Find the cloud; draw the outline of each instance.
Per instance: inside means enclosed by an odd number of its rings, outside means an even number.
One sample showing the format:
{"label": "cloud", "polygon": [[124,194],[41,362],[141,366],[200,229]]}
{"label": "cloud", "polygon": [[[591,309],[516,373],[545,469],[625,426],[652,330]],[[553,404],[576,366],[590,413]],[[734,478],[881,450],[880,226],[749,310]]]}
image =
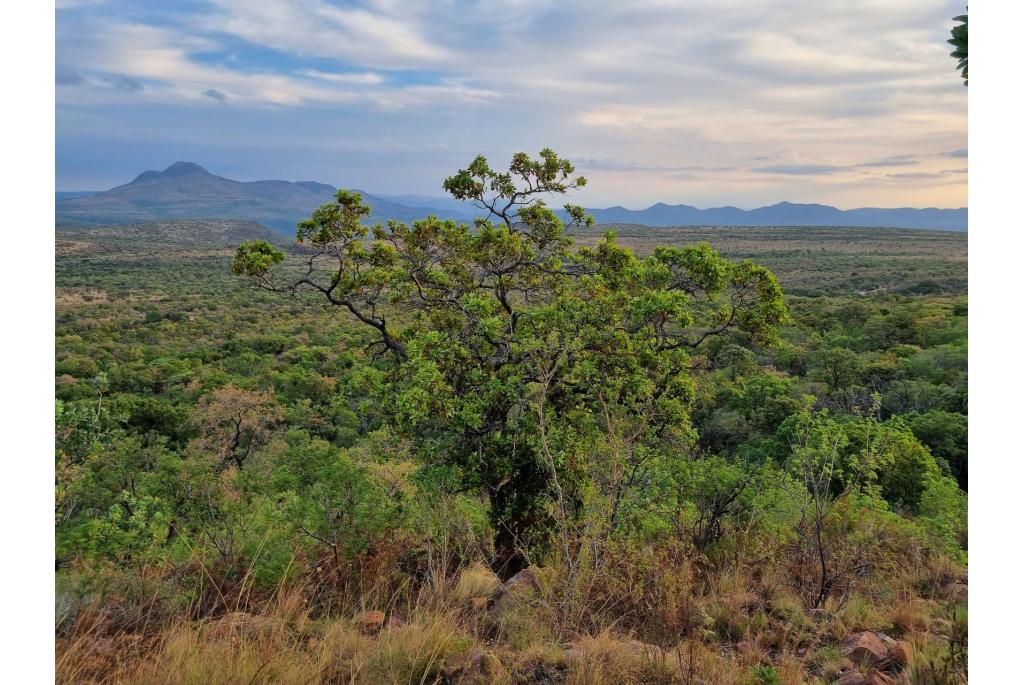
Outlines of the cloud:
{"label": "cloud", "polygon": [[[303,150],[302,161],[336,182],[341,157],[355,150],[386,149],[394,157],[366,157],[352,173],[365,175],[378,167],[397,192],[436,192],[436,180],[482,151],[497,161],[520,149],[537,150],[550,145],[586,168],[591,182],[581,196],[602,194],[594,201],[765,204],[784,199],[865,206],[894,202],[964,205],[967,183],[953,189],[951,175],[934,184],[885,170],[938,174],[944,157],[966,157],[966,94],[947,56],[950,8],[940,3],[875,0],[850,5],[809,0],[692,0],[685,11],[663,0],[595,6],[582,0],[496,0],[486,3],[375,0],[213,0],[152,6],[125,0],[57,12],[57,62],[75,65],[82,87],[57,89],[57,109],[74,106],[81,117],[58,117],[58,136],[77,141],[98,135],[86,123],[108,122],[111,145],[127,136],[198,140],[217,127],[216,141],[241,159],[260,136],[282,141],[281,149]],[[142,91],[109,87],[122,76],[146,87]],[[168,126],[191,108],[197,113],[188,128]],[[226,105],[211,118],[211,92],[224,94]]]}
{"label": "cloud", "polygon": [[845,167],[829,165],[805,164],[796,164],[792,165],[777,165],[755,168],[753,171],[764,173],[792,175],[824,175],[833,174],[843,170]]}
{"label": "cloud", "polygon": [[446,61],[452,56],[446,48],[426,40],[416,24],[414,8],[388,2],[369,3],[367,8],[340,6],[318,0],[291,1],[287,0],[262,0],[256,3],[245,0],[212,0],[217,10],[203,19],[208,29],[237,36],[250,42],[301,55],[315,55],[354,60],[364,64],[386,68],[421,67],[426,63]]}
{"label": "cloud", "polygon": [[214,64],[196,57],[219,51],[223,47],[212,38],[187,34],[172,28],[112,21],[92,25],[71,43],[67,52],[94,71],[105,72],[104,81],[123,90],[137,92],[145,81],[150,99],[178,103],[209,96],[210,90],[231,94],[231,103],[236,106],[300,107],[306,105],[362,104],[366,106],[389,109],[448,102],[487,103],[502,97],[498,91],[473,85],[461,78],[439,77],[431,81],[389,85],[381,75],[369,72],[332,72],[314,69],[282,70],[269,63],[263,71],[237,69],[229,60]]}
{"label": "cloud", "polygon": [[918,164],[918,162],[913,155],[898,155],[874,161],[863,163],[857,166],[870,168],[887,167],[893,167],[910,166]]}
{"label": "cloud", "polygon": [[104,4],[107,0],[56,0],[56,10],[64,10],[91,5],[99,5]]}
{"label": "cloud", "polygon": [[658,164],[647,164],[635,162],[627,162],[609,159],[599,159],[581,158],[576,161],[576,166],[581,169],[590,170],[645,173],[650,172],[665,173],[688,172],[706,172],[729,171],[736,169],[736,166],[713,166]]}
{"label": "cloud", "polygon": [[202,94],[208,97],[223,103],[228,97],[222,92],[215,89],[211,88],[205,90]]}
{"label": "cloud", "polygon": [[79,85],[84,84],[85,80],[81,73],[71,68],[60,66],[56,67],[55,81],[57,85]]}
{"label": "cloud", "polygon": [[326,72],[314,69],[308,69],[297,72],[300,75],[322,80],[340,83],[346,83],[366,85],[376,85],[384,82],[384,78],[379,74],[370,72],[354,73],[338,73]]}
{"label": "cloud", "polygon": [[939,170],[930,172],[905,172],[890,174],[886,175],[891,178],[910,179],[936,179],[945,178],[951,175],[966,173],[966,170]]}
{"label": "cloud", "polygon": [[143,85],[135,79],[124,74],[112,74],[104,77],[104,81],[120,90],[131,92],[138,92],[144,89]]}

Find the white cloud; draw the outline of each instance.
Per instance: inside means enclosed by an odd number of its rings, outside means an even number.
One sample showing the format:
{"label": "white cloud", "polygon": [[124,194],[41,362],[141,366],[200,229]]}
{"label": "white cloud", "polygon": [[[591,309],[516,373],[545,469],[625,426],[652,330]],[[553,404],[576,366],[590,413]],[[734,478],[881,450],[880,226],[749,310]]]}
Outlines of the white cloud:
{"label": "white cloud", "polygon": [[[869,194],[940,206],[959,205],[967,200],[963,174],[942,174],[945,152],[966,148],[966,91],[960,84],[945,40],[961,0],[866,0],[856,3],[825,0],[650,0],[608,5],[578,0],[507,0],[491,2],[368,0],[354,7],[330,0],[211,0],[211,5],[179,17],[178,28],[103,18],[61,33],[58,14],[58,58],[83,84],[57,89],[59,102],[97,104],[125,101],[192,103],[224,113],[253,107],[332,108],[347,112],[369,109],[388,116],[365,115],[360,129],[412,151],[429,144],[466,158],[488,149],[494,156],[551,145],[562,152],[600,161],[587,192],[636,205],[648,199],[713,202],[722,189],[750,198],[827,200]],[[197,56],[240,42],[289,55],[280,63],[213,63]],[[903,155],[920,160],[909,175],[895,176],[865,163]],[[99,85],[116,73],[144,85],[133,93]],[[834,169],[828,174],[762,173],[755,168]]]}
{"label": "white cloud", "polygon": [[328,72],[312,69],[307,69],[296,72],[300,75],[316,79],[340,83],[347,83],[365,85],[375,85],[383,83],[384,79],[380,74],[371,72],[353,73],[342,73]]}
{"label": "white cloud", "polygon": [[300,55],[313,55],[355,60],[366,66],[382,68],[418,68],[427,64],[443,62],[451,58],[449,51],[424,39],[415,24],[402,16],[411,14],[411,9],[382,3],[373,9],[343,7],[319,0],[212,0],[218,11],[203,18],[207,29],[228,33],[257,44]]}

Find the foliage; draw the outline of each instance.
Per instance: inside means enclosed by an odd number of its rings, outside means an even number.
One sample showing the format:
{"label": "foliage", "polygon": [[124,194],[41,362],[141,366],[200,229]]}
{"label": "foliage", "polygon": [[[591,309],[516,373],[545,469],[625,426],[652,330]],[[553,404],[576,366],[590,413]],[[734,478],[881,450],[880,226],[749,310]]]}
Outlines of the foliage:
{"label": "foliage", "polygon": [[[750,343],[771,342],[786,313],[779,286],[770,272],[749,262],[729,263],[706,245],[659,249],[641,261],[609,235],[594,248],[574,249],[561,220],[539,196],[585,186],[568,161],[545,149],[536,161],[517,153],[506,173],[497,173],[481,156],[443,184],[454,197],[473,201],[490,213],[473,228],[429,217],[410,226],[393,222],[367,229],[360,220],[370,213],[358,194],[339,190],[335,203],[323,205],[299,226],[299,240],[312,246],[304,275],[290,281],[267,269],[254,270],[251,255],[260,245],[242,245],[233,270],[251,276],[256,285],[277,292],[314,291],[376,331],[382,357],[376,390],[394,402],[393,420],[428,458],[455,469],[465,487],[479,488],[490,497],[497,566],[508,577],[524,566],[529,552],[543,552],[554,522],[547,505],[551,497],[576,510],[586,489],[587,453],[616,442],[620,424],[638,437],[627,460],[657,458],[686,441],[690,383],[685,369],[713,338],[734,334]],[[566,205],[565,211],[574,223],[589,223],[578,206]]]}
{"label": "foliage", "polygon": [[[487,681],[648,678],[652,682],[833,681],[842,659],[795,658],[795,653],[832,655],[851,629],[900,630],[924,655],[910,678],[960,669],[966,644],[952,655],[933,636],[955,634],[947,612],[960,601],[967,557],[967,322],[965,242],[962,235],[875,229],[667,229],[588,227],[581,213],[554,214],[530,199],[474,227],[435,220],[373,227],[352,192],[300,226],[302,245],[242,250],[238,277],[229,272],[237,245],[137,231],[129,241],[114,229],[69,229],[58,234],[55,387],[55,521],[60,617],[58,659],[86,670],[65,680],[164,682],[170,672],[218,681],[270,677],[374,682],[398,674],[438,674],[489,653]],[[500,618],[471,610],[498,582],[484,564],[500,562],[502,524],[518,527],[511,553],[542,567],[543,589]],[[519,172],[494,171],[484,160],[453,176],[452,187],[502,211],[498,198],[525,190]],[[579,181],[554,154],[513,163],[550,191]],[[358,634],[349,617],[379,607],[413,626],[377,637]],[[783,300],[765,271],[744,261],[752,257],[778,276],[788,295]],[[736,293],[741,293],[733,325],[700,341],[726,321]],[[666,651],[652,660],[630,639],[656,644]],[[266,278],[287,295],[249,286]],[[445,653],[445,665],[419,652]],[[594,657],[581,668],[572,653]]]}
{"label": "foliage", "polygon": [[955,47],[956,49],[949,55],[958,61],[957,68],[961,70],[961,75],[964,80],[964,85],[967,86],[968,80],[968,16],[965,14],[953,18],[953,21],[960,23],[951,30],[952,38],[947,41]]}

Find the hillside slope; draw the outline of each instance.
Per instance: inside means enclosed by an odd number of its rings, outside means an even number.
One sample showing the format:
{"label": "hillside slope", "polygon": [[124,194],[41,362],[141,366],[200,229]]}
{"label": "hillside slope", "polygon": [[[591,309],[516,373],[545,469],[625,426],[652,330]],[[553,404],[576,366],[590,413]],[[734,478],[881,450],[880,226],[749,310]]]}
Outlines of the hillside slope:
{"label": "hillside slope", "polygon": [[[333,199],[335,188],[323,183],[270,180],[241,182],[216,175],[191,162],[176,162],[162,171],[145,171],[130,182],[107,191],[83,197],[70,197],[56,202],[56,221],[58,225],[91,224],[121,224],[198,218],[240,219],[257,222],[291,236],[297,224],[318,206]],[[446,219],[469,220],[469,215],[449,210],[435,210],[419,207],[409,207],[364,194],[364,199],[373,210],[373,219],[411,221],[432,213]]]}
{"label": "hillside slope", "polygon": [[233,247],[240,242],[260,239],[279,244],[286,244],[290,242],[285,236],[255,222],[232,219],[197,219],[100,226],[77,226],[59,227],[56,232],[56,240],[59,248],[63,244],[84,241],[100,244],[111,244],[126,248],[143,248],[149,245],[169,246],[178,248]]}

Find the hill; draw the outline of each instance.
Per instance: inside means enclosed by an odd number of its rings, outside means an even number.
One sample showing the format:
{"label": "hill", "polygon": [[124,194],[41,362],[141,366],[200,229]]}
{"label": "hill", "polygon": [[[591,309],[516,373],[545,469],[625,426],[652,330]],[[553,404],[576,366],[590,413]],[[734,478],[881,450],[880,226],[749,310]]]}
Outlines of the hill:
{"label": "hill", "polygon": [[[57,193],[56,216],[57,225],[82,224],[105,225],[181,219],[216,218],[244,219],[257,222],[291,236],[297,223],[322,203],[332,200],[336,188],[324,183],[271,180],[241,182],[213,174],[195,163],[177,162],[162,171],[144,171],[131,182],[100,193]],[[784,202],[749,210],[729,206],[703,209],[684,204],[657,203],[639,211],[619,206],[587,209],[599,224],[636,224],[657,227],[688,226],[814,226],[883,227],[967,231],[968,209],[910,208],[862,208],[842,210],[826,205]],[[449,198],[418,195],[379,195],[362,193],[376,220],[412,221],[433,214],[441,218],[470,222],[478,212],[472,205]]]}
{"label": "hill", "polygon": [[279,244],[288,244],[288,239],[276,232],[255,222],[233,219],[198,219],[101,226],[66,226],[57,229],[56,237],[58,252],[72,245],[91,244],[109,247],[113,246],[129,251],[154,246],[183,249],[235,247],[239,242],[260,239]]}
{"label": "hill", "polygon": [[[725,226],[749,227],[814,226],[913,228],[952,231],[967,231],[968,213],[967,208],[951,209],[927,208],[863,208],[843,210],[828,205],[781,202],[773,205],[747,210],[731,206],[703,209],[683,204],[657,203],[643,210],[633,210],[618,206],[603,208],[586,208],[599,224],[627,224],[662,227],[698,226],[702,227]],[[453,209],[458,201],[448,198],[417,195],[385,195],[389,200],[407,204],[413,203],[432,210]]]}
{"label": "hill", "polygon": [[968,213],[966,208],[952,209],[924,208],[864,208],[841,210],[828,205],[781,202],[773,205],[747,210],[729,206],[716,208],[702,209],[683,204],[673,205],[658,203],[643,210],[630,210],[619,206],[603,209],[589,209],[599,224],[627,223],[657,226],[845,226],[911,228],[959,231],[967,231]]}
{"label": "hill", "polygon": [[[56,221],[58,225],[89,224],[111,225],[183,219],[218,218],[254,221],[289,235],[294,232],[296,224],[320,204],[332,200],[336,188],[323,183],[270,180],[243,182],[212,174],[197,164],[177,161],[162,171],[146,170],[129,183],[93,195],[66,198],[56,201]],[[374,219],[410,221],[432,213],[442,217],[469,221],[472,215],[451,211],[406,206],[365,194],[364,199],[372,207]]]}

